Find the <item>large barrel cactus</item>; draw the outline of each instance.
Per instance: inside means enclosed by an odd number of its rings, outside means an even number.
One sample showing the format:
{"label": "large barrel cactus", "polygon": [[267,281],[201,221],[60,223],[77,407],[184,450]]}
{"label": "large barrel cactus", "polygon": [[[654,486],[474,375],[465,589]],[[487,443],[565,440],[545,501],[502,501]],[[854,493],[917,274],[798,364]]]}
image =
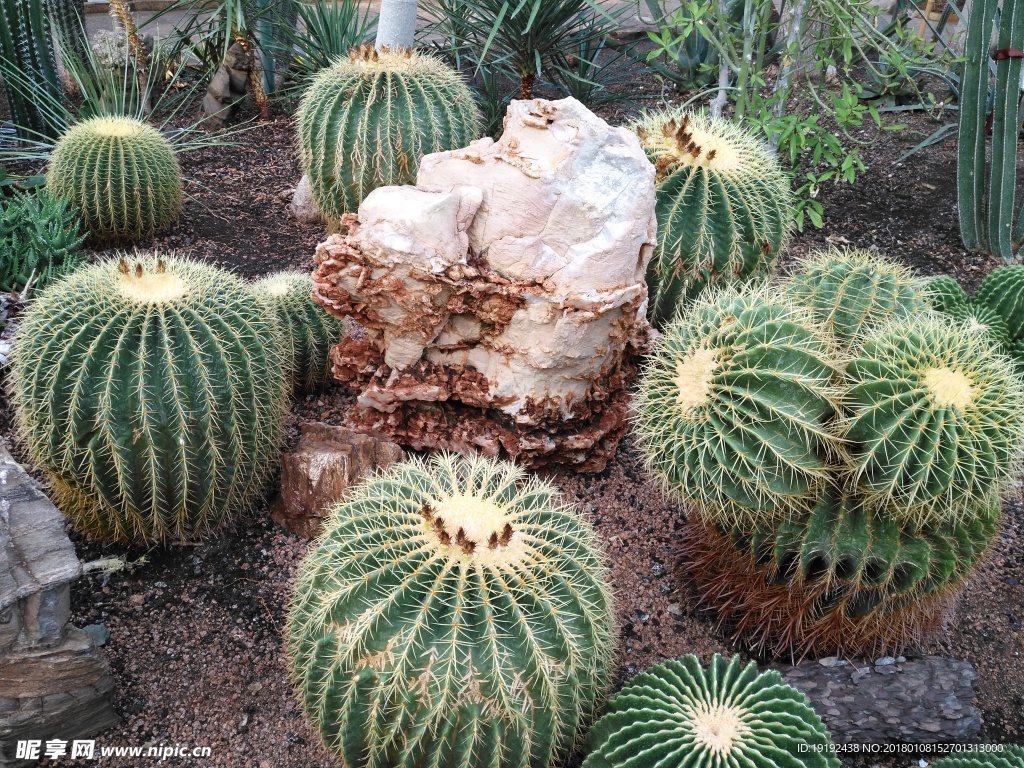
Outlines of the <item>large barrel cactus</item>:
{"label": "large barrel cactus", "polygon": [[437,59],[405,49],[376,51],[371,45],[354,49],[350,56],[318,74],[305,92],[297,115],[299,148],[303,169],[309,176],[315,204],[329,220],[338,221],[345,212],[355,212],[365,196],[379,186],[414,183],[422,155],[464,147],[479,135],[480,118],[471,93],[456,72]]}
{"label": "large barrel cactus", "polygon": [[654,326],[663,327],[683,305],[696,298],[707,286],[768,274],[787,237],[792,197],[789,181],[772,152],[754,136],[732,122],[681,110],[650,114],[632,126],[657,170],[656,207],[659,231],[657,249],[648,269],[647,279],[650,295],[649,316]]}
{"label": "large barrel cactus", "polygon": [[995,353],[989,339],[939,317],[926,315],[890,325],[867,337],[846,368],[848,419],[844,432],[857,485],[870,507],[883,509],[896,518],[917,524],[953,522],[971,515],[994,496],[1017,468],[1024,431],[1024,395],[1009,358]]}
{"label": "large barrel cactus", "polygon": [[104,242],[130,242],[166,229],[177,219],[183,203],[182,182],[179,166],[172,146],[162,134],[154,128],[133,118],[104,116],[88,119],[71,127],[57,142],[51,158],[46,177],[47,188],[54,197],[67,199],[78,212],[84,228],[94,240]]}
{"label": "large barrel cactus", "polygon": [[884,260],[866,251],[852,249],[844,251],[831,250],[816,254],[803,263],[789,283],[789,290],[796,300],[810,308],[818,321],[827,326],[838,339],[846,342],[861,333],[870,323],[910,317],[924,311],[929,305],[925,285],[907,269],[893,262]]}
{"label": "large barrel cactus", "polygon": [[744,667],[736,655],[728,663],[716,653],[708,669],[703,669],[697,657],[689,655],[657,665],[633,678],[609,701],[607,713],[595,724],[588,737],[588,753],[582,768],[674,768],[685,765],[689,768],[837,768],[840,764],[832,747],[832,739],[822,720],[811,707],[805,695],[785,683],[778,671],[759,672],[753,661]]}
{"label": "large barrel cactus", "polygon": [[308,392],[320,389],[332,381],[329,357],[330,348],[344,337],[346,325],[344,321],[329,314],[311,299],[313,281],[308,273],[294,271],[275,273],[257,282],[253,287],[256,294],[268,304],[278,321],[284,361],[292,389],[299,392]]}
{"label": "large barrel cactus", "polygon": [[581,728],[588,724],[609,680],[614,642],[610,592],[593,530],[544,482],[528,479],[515,465],[488,459],[441,455],[394,465],[359,486],[333,510],[321,537],[300,568],[287,629],[292,665],[302,703],[315,728],[350,768],[410,768],[418,766],[545,768],[571,748]]}
{"label": "large barrel cactus", "polygon": [[934,763],[933,768],[1024,768],[1024,746],[1009,744],[1002,745],[984,745],[975,750],[952,754]]}
{"label": "large barrel cactus", "polygon": [[30,455],[51,475],[57,503],[78,529],[91,536],[133,543],[196,539],[229,522],[233,514],[255,500],[276,461],[284,411],[284,379],[274,322],[242,282],[220,269],[171,256],[150,255],[110,260],[78,271],[39,294],[24,317],[15,339],[14,390],[18,423]]}
{"label": "large barrel cactus", "polygon": [[635,399],[636,425],[650,471],[670,490],[719,520],[731,523],[769,517],[785,517],[815,502],[836,443],[825,426],[836,412],[832,355],[826,337],[807,312],[787,302],[769,298],[766,290],[747,292],[726,288],[702,299],[667,328],[662,341],[644,369]]}
{"label": "large barrel cactus", "polygon": [[688,521],[681,538],[689,577],[705,605],[713,607],[723,625],[728,625],[761,653],[776,656],[872,652],[881,653],[921,641],[940,627],[957,591],[982,558],[997,535],[999,508],[997,498],[965,522],[926,526],[902,525],[889,514],[866,510],[856,492],[829,487],[809,514],[751,528],[724,528],[696,518]]}

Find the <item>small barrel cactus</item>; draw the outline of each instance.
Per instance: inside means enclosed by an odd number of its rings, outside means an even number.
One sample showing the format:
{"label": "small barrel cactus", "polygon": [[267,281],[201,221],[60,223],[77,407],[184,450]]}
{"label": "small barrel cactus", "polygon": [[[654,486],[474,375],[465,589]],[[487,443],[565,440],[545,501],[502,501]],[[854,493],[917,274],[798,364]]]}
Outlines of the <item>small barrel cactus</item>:
{"label": "small barrel cactus", "polygon": [[124,257],[83,268],[37,296],[19,327],[14,346],[15,401],[19,426],[30,455],[51,474],[58,504],[79,530],[91,536],[131,543],[195,539],[227,523],[233,514],[256,499],[276,461],[284,413],[284,379],[275,322],[242,282],[221,269],[172,256],[150,255],[128,261]]}
{"label": "small barrel cactus", "polygon": [[51,157],[46,177],[47,188],[54,197],[67,199],[78,213],[85,230],[97,241],[122,242],[134,241],[166,229],[176,220],[183,204],[182,179],[173,148],[164,136],[154,128],[133,118],[104,116],[89,119],[71,127],[58,141]]}
{"label": "small barrel cactus", "polygon": [[279,325],[284,361],[293,391],[316,391],[332,381],[329,357],[330,348],[341,340],[346,333],[344,321],[329,314],[310,299],[313,283],[310,274],[296,271],[275,273],[255,283],[253,291],[271,307]]}
{"label": "small barrel cactus", "polygon": [[772,152],[754,136],[732,122],[681,110],[650,114],[632,126],[657,170],[656,210],[659,232],[657,249],[648,269],[649,318],[656,327],[663,327],[684,304],[695,299],[707,286],[768,274],[787,237],[792,197],[789,180]]}
{"label": "small barrel cactus", "polygon": [[480,118],[471,93],[456,72],[435,58],[405,49],[376,51],[371,45],[353,49],[349,57],[316,75],[305,93],[297,115],[299,148],[302,165],[309,178],[315,204],[328,220],[337,221],[347,212],[354,212],[368,193],[379,186],[415,183],[420,158],[425,154],[464,147],[479,136]]}
{"label": "small barrel cactus", "polygon": [[810,308],[817,320],[827,326],[840,341],[846,342],[858,335],[871,323],[916,315],[929,307],[923,283],[906,268],[865,251],[851,249],[846,251],[832,250],[817,254],[808,259],[794,275],[788,285],[790,292],[798,302]]}
{"label": "small barrel cactus", "polygon": [[581,768],[642,768],[686,766],[690,768],[836,768],[841,764],[832,748],[831,736],[820,717],[813,711],[805,695],[785,683],[777,671],[759,671],[752,661],[743,668],[737,655],[728,663],[716,653],[705,671],[696,656],[689,655],[657,665],[631,679],[609,702],[606,714],[594,725],[588,737],[588,753]]}
{"label": "small barrel cactus", "polygon": [[974,333],[939,316],[929,315],[894,323],[867,337],[845,370],[849,388],[845,400],[850,414],[843,434],[858,487],[870,507],[885,509],[897,519],[922,524],[956,521],[986,502],[999,491],[1017,467],[1024,438],[1024,388],[1009,359],[996,353],[987,336]]}
{"label": "small barrel cactus", "polygon": [[972,297],[973,302],[979,305],[986,306],[998,313],[1005,323],[1012,343],[1024,338],[1024,265],[1008,265],[998,268],[985,277]]}
{"label": "small barrel cactus", "polygon": [[993,309],[972,299],[961,307],[954,307],[947,314],[965,325],[970,332],[987,334],[989,339],[1000,353],[1008,353],[1011,349],[1009,331],[1003,318]]}
{"label": "small barrel cactus", "polygon": [[836,411],[832,357],[828,339],[804,309],[767,296],[767,289],[743,292],[727,287],[701,299],[667,328],[643,373],[634,402],[638,434],[650,471],[672,492],[697,505],[697,512],[729,524],[785,516],[814,503],[836,443],[825,427]]}
{"label": "small barrel cactus", "polygon": [[300,568],[287,629],[293,670],[303,705],[315,728],[350,768],[409,768],[428,765],[546,768],[573,746],[579,732],[592,717],[608,683],[614,649],[614,629],[606,573],[593,530],[543,482],[529,479],[514,465],[481,457],[469,459],[443,454],[393,465],[355,488],[331,513],[323,534]]}
{"label": "small barrel cactus", "polygon": [[969,298],[957,280],[948,275],[940,275],[925,280],[924,289],[930,305],[934,310],[950,314],[958,310],[965,308]]}
{"label": "small barrel cactus", "polygon": [[934,763],[933,768],[1024,768],[1024,746],[1006,744],[1004,745],[987,745],[984,752],[980,749],[949,755]]}
{"label": "small barrel cactus", "polygon": [[866,510],[853,491],[829,487],[809,514],[751,528],[722,529],[698,520],[688,521],[681,538],[687,573],[701,602],[715,610],[721,623],[761,652],[776,656],[832,655],[842,653],[898,653],[938,629],[956,592],[984,556],[998,532],[999,499],[992,499],[962,522],[920,527],[899,524],[888,514]]}

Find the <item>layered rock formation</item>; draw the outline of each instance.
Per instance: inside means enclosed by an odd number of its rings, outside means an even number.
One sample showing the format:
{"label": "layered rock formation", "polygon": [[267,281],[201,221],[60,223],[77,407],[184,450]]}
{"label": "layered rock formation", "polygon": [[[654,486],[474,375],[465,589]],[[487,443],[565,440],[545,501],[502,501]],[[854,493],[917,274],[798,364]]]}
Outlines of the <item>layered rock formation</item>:
{"label": "layered rock formation", "polygon": [[378,188],[317,250],[314,298],[333,313],[354,318],[367,330],[364,338],[347,338],[331,352],[336,379],[359,390],[358,405],[349,415],[350,426],[415,448],[438,447],[517,457],[527,467],[561,463],[585,471],[600,471],[613,453],[626,427],[626,386],[633,373],[628,357],[647,338],[645,270],[655,244],[654,170],[631,132],[609,126],[574,99],[513,101],[499,142],[484,138],[463,149],[423,157],[416,186]]}

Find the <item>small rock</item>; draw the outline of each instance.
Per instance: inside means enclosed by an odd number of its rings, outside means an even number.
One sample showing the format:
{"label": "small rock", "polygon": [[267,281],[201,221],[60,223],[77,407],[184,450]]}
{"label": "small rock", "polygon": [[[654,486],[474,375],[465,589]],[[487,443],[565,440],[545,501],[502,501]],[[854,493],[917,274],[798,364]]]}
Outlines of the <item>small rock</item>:
{"label": "small rock", "polygon": [[885,656],[875,660],[875,667],[881,667],[888,666],[896,664],[896,659],[891,656]]}
{"label": "small rock", "polygon": [[145,602],[145,596],[142,594],[134,594],[130,596],[130,601],[133,606],[142,606]]}
{"label": "small rock", "polygon": [[659,577],[664,576],[666,572],[666,568],[662,563],[658,562],[654,562],[651,566],[651,572],[654,576]]}
{"label": "small rock", "polygon": [[680,603],[674,602],[669,604],[667,609],[669,614],[676,616],[682,615],[682,611]]}
{"label": "small rock", "polygon": [[818,660],[820,665],[828,668],[832,668],[844,665],[846,661],[837,657],[833,656],[831,657],[824,657]]}
{"label": "small rock", "polygon": [[243,733],[247,731],[249,722],[249,716],[248,712],[244,712],[241,717],[238,725],[236,729],[238,733]]}
{"label": "small rock", "polygon": [[263,686],[262,682],[257,681],[251,684],[247,687],[247,691],[251,694],[254,694],[262,690]]}
{"label": "small rock", "polygon": [[106,643],[110,636],[110,630],[106,627],[100,624],[90,624],[83,627],[83,631],[91,638],[96,645],[102,647]]}
{"label": "small rock", "polygon": [[637,617],[640,622],[646,622],[650,619],[650,615],[646,612],[640,609],[636,609],[635,613]]}

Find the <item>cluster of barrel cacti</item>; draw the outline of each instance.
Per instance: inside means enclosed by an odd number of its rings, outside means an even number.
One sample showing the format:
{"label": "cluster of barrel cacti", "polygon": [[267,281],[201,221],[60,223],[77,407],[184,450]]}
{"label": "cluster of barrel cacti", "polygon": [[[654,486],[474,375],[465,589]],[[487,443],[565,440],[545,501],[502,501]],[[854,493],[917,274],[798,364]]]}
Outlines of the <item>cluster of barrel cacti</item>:
{"label": "cluster of barrel cacti", "polygon": [[736,633],[771,654],[831,654],[902,648],[937,628],[956,590],[977,565],[996,534],[1002,491],[1018,465],[1024,438],[1024,385],[993,339],[928,308],[937,295],[950,296],[949,285],[933,290],[906,270],[865,253],[831,251],[809,258],[787,284],[755,288],[725,288],[702,298],[672,323],[649,361],[636,393],[636,422],[650,471],[693,512],[681,539],[689,574],[701,598]]}

